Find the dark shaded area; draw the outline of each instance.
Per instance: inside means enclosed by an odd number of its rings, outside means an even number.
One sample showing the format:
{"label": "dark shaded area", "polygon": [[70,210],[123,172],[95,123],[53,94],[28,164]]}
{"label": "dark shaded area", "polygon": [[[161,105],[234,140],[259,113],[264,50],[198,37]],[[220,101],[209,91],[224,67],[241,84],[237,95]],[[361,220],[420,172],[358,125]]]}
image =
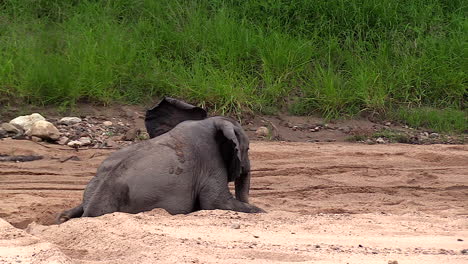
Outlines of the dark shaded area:
{"label": "dark shaded area", "polygon": [[43,159],[43,156],[31,155],[23,155],[13,156],[2,154],[0,154],[0,162],[26,162],[38,160]]}

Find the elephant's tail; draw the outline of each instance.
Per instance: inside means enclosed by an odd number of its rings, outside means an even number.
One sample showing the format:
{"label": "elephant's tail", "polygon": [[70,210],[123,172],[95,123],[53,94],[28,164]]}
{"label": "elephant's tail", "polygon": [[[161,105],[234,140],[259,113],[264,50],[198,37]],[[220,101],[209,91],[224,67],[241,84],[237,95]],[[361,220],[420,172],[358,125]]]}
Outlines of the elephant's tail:
{"label": "elephant's tail", "polygon": [[81,205],[78,206],[69,210],[64,211],[58,215],[56,219],[56,223],[59,224],[63,223],[73,218],[77,218],[82,216],[84,212],[82,203]]}

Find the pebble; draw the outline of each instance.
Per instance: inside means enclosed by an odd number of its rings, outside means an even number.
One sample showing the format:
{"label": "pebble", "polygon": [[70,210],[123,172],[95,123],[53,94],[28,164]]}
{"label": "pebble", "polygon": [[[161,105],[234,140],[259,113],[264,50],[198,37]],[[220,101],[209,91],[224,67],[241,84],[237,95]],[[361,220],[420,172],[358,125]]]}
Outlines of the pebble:
{"label": "pebble", "polygon": [[110,121],[104,121],[102,124],[107,127],[111,126],[114,124]]}
{"label": "pebble", "polygon": [[129,129],[122,138],[123,140],[127,141],[131,141],[135,140],[140,130],[137,128],[131,128],[133,129]]}
{"label": "pebble", "polygon": [[387,142],[382,138],[380,137],[376,139],[376,142],[379,144],[384,144]]}
{"label": "pebble", "polygon": [[234,223],[231,225],[232,230],[233,229],[240,229],[240,224]]}
{"label": "pebble", "polygon": [[74,148],[77,148],[82,146],[82,143],[80,141],[74,140],[69,142],[68,141],[67,146]]}
{"label": "pebble", "polygon": [[67,144],[69,140],[69,138],[64,136],[62,136],[62,138],[61,136],[57,142],[58,144],[63,145]]}
{"label": "pebble", "polygon": [[82,119],[81,119],[77,117],[64,117],[57,123],[67,125],[71,125],[82,122]]}
{"label": "pebble", "polygon": [[263,126],[262,126],[258,128],[255,133],[258,137],[267,137],[270,133],[269,129],[267,127]]}
{"label": "pebble", "polygon": [[90,137],[82,137],[79,139],[79,143],[80,141],[83,147],[84,146],[91,145],[92,141]]}
{"label": "pebble", "polygon": [[390,260],[389,259],[388,264],[398,264],[398,261],[394,260]]}

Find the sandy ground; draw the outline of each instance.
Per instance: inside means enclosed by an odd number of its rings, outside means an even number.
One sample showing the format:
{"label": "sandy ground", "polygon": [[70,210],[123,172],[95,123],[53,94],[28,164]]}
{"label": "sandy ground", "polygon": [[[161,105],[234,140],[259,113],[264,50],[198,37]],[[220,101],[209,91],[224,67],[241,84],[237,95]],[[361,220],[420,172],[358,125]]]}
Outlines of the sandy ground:
{"label": "sandy ground", "polygon": [[22,163],[0,162],[0,263],[272,263],[276,262],[339,263],[450,263],[468,263],[468,256],[461,251],[468,248],[468,145],[371,145],[344,143],[309,143],[253,142],[250,147],[253,170],[251,202],[267,210],[267,214],[252,215],[227,211],[201,211],[186,215],[171,216],[160,209],[135,215],[116,213],[96,218],[75,219],[60,225],[51,225],[56,214],[79,203],[84,187],[102,160],[114,150],[83,150],[77,151],[54,145],[42,146],[30,141],[4,140],[0,142],[0,154],[17,155],[32,154],[45,156],[43,160]]}

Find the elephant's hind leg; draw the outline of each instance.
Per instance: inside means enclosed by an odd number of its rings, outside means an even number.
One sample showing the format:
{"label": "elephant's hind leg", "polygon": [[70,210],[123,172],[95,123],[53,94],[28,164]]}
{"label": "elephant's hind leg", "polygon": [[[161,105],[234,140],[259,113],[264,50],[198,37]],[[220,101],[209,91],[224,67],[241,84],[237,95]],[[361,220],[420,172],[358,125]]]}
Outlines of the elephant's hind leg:
{"label": "elephant's hind leg", "polygon": [[64,211],[58,215],[56,219],[56,223],[59,224],[63,223],[71,219],[72,218],[77,218],[82,216],[84,212],[82,203],[81,205],[78,206],[69,210]]}

